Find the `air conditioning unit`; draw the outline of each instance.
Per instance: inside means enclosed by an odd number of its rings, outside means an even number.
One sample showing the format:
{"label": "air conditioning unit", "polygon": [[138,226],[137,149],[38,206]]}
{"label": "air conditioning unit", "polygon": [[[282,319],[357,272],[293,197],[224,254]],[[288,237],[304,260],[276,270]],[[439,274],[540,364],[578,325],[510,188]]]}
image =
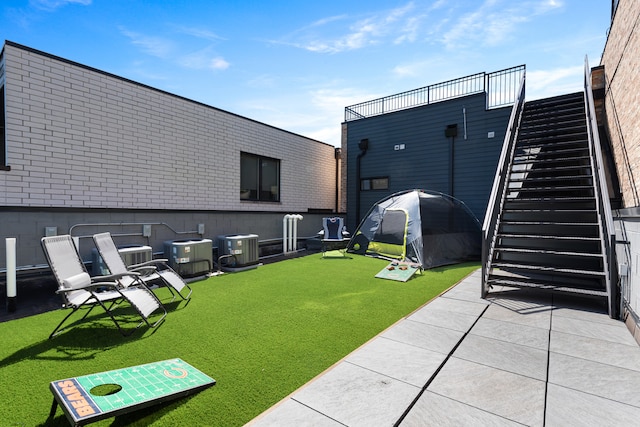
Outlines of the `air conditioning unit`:
{"label": "air conditioning unit", "polygon": [[[127,266],[138,264],[152,260],[153,256],[152,249],[150,246],[128,246],[117,248]],[[92,251],[92,271],[93,275],[106,275],[111,274],[104,263],[98,251],[94,248]]]}
{"label": "air conditioning unit", "polygon": [[194,276],[207,273],[211,271],[213,267],[213,242],[209,239],[192,239],[188,240],[164,241],[164,250],[165,258],[169,259],[169,264],[176,272],[182,276]]}
{"label": "air conditioning unit", "polygon": [[247,234],[245,235],[238,234],[234,235],[221,235],[217,237],[218,247],[218,257],[232,255],[225,258],[222,263],[223,269],[229,271],[237,271],[257,267],[259,263],[259,256],[258,235],[254,234]]}

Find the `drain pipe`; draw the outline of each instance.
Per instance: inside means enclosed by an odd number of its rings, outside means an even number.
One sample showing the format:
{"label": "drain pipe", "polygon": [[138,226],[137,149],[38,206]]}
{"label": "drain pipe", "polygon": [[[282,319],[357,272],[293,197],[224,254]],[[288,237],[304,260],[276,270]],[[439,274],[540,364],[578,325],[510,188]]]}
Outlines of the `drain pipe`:
{"label": "drain pipe", "polygon": [[356,223],[355,221],[356,227],[360,222],[360,202],[361,180],[361,159],[366,153],[368,149],[369,141],[368,139],[361,139],[358,145],[360,152],[357,156],[356,175]]}
{"label": "drain pipe", "polygon": [[297,222],[303,219],[303,216],[298,214],[288,214],[283,217],[283,252],[285,255],[291,252],[297,251]]}

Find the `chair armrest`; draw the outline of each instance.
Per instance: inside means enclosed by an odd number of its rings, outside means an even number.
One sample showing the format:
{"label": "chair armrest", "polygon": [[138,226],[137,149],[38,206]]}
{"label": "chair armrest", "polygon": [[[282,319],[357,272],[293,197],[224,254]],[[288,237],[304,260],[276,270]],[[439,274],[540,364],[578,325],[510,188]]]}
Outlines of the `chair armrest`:
{"label": "chair armrest", "polygon": [[133,271],[126,271],[128,272],[118,274],[114,274],[101,276],[95,276],[91,278],[92,280],[92,285],[94,280],[107,281],[114,281],[127,276],[140,276],[141,274],[137,272]]}
{"label": "chair armrest", "polygon": [[130,265],[128,268],[132,270],[135,270],[141,267],[151,266],[157,264],[163,264],[168,262],[170,260],[166,259],[162,259],[158,258],[159,259],[155,259],[141,263],[137,264]]}
{"label": "chair armrest", "polygon": [[[75,287],[71,288],[60,288],[56,290],[56,294],[61,294],[74,291],[83,290],[88,292],[92,292],[96,290],[107,288],[112,288],[117,290],[119,286],[116,282],[110,281],[102,281],[98,282],[93,282],[89,284]],[[108,276],[98,276],[103,278]]]}

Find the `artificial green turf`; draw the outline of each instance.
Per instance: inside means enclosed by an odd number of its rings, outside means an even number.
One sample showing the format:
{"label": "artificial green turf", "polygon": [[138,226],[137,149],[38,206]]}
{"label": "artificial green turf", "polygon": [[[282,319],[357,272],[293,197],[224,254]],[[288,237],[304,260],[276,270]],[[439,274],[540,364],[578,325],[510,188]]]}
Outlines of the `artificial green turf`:
{"label": "artificial green turf", "polygon": [[[167,304],[169,313],[164,323],[156,330],[142,328],[126,339],[122,337],[108,318],[96,314],[72,329],[51,340],[46,337],[66,313],[60,310],[0,324],[0,409],[3,425],[40,425],[63,426],[70,425],[59,408],[53,420],[47,420],[52,398],[47,386],[50,381],[178,357],[217,380],[216,385],[194,395],[93,424],[97,426],[137,425],[142,426],[205,425],[236,426],[244,424],[304,384],[374,336],[450,287],[479,266],[474,263],[433,269],[405,283],[377,279],[373,276],[386,265],[386,261],[358,256],[348,259],[324,259],[318,254],[262,266],[253,270],[219,276],[190,284],[194,292],[190,303]],[[168,293],[164,288],[155,291],[165,302]]]}

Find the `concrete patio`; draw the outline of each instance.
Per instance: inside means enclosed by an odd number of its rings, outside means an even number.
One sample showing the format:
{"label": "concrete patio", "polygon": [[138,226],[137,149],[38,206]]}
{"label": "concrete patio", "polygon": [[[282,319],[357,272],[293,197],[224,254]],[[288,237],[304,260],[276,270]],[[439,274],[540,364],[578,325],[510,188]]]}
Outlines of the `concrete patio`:
{"label": "concrete patio", "polygon": [[480,299],[480,271],[476,271],[447,292],[389,328],[248,424],[253,427],[276,426],[437,426],[486,425],[575,426],[636,425],[640,419],[640,348],[623,322],[608,318],[604,305],[596,301],[515,289],[494,289],[487,300]]}

